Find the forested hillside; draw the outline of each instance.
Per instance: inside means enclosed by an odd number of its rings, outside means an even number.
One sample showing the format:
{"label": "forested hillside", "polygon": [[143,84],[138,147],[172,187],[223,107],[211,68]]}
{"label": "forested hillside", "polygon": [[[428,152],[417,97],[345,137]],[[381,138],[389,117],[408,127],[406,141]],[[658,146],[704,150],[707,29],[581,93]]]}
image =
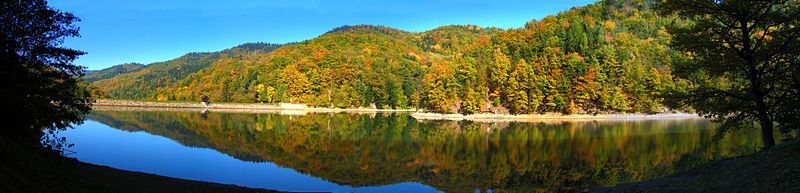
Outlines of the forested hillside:
{"label": "forested hillside", "polygon": [[[281,45],[262,43],[248,43],[218,52],[198,53],[189,53],[178,58],[163,62],[152,63],[133,72],[117,75],[112,78],[102,79],[91,84],[95,86],[113,98],[130,99],[146,99],[167,100],[164,98],[157,98],[154,94],[157,89],[172,85],[179,80],[184,80],[187,76],[207,67],[212,63],[221,58],[239,58],[246,55],[265,54]],[[85,76],[83,79],[89,81]]]}
{"label": "forested hillside", "polygon": [[672,77],[669,64],[683,56],[667,47],[670,39],[665,27],[673,19],[660,17],[650,7],[651,1],[602,1],[588,6],[574,8],[558,14],[529,22],[522,28],[505,30],[467,25],[445,26],[423,32],[408,32],[387,27],[363,25],[336,28],[316,38],[285,46],[267,45],[262,49],[246,49],[239,47],[216,53],[190,54],[174,60],[150,65],[138,71],[99,81],[93,84],[114,98],[156,100],[197,100],[200,95],[209,95],[213,101],[252,102],[290,102],[329,107],[421,108],[436,112],[474,113],[488,110],[497,112],[524,113],[556,112],[569,113],[624,112],[659,112],[664,110],[664,94],[685,87],[685,83]]}
{"label": "forested hillside", "polygon": [[87,82],[91,83],[100,80],[112,78],[118,75],[137,71],[146,65],[138,63],[124,63],[126,64],[121,64],[110,67],[105,69],[85,72],[85,75],[81,78]]}

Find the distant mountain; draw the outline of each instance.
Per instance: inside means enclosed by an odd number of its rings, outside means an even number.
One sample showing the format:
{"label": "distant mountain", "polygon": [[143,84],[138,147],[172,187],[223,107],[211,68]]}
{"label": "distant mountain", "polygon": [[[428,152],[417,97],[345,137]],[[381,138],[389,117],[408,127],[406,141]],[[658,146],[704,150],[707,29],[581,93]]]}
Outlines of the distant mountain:
{"label": "distant mountain", "polygon": [[124,63],[126,64],[121,64],[110,67],[105,69],[100,70],[86,71],[82,79],[90,83],[100,80],[112,78],[118,75],[126,73],[134,72],[139,70],[146,65],[138,63]]}
{"label": "distant mountain", "polygon": [[665,26],[674,19],[660,16],[651,8],[654,1],[605,0],[526,23],[524,28],[506,30],[468,25],[450,25],[423,32],[410,32],[387,27],[366,25],[341,26],[312,39],[288,45],[258,44],[243,45],[219,52],[190,54],[165,62],[151,64],[139,70],[94,82],[94,86],[107,93],[113,98],[126,99],[196,101],[202,95],[209,95],[212,101],[248,102],[287,102],[304,103],[314,106],[400,108],[416,107],[436,112],[450,112],[473,113],[481,111],[520,113],[560,112],[565,113],[624,112],[659,112],[665,110],[662,94],[686,88],[686,83],[671,76],[670,63],[685,56],[668,48],[670,38]]}
{"label": "distant mountain", "polygon": [[102,79],[95,82],[93,84],[109,94],[114,98],[133,99],[145,99],[150,98],[156,90],[173,84],[177,81],[183,79],[187,76],[207,67],[213,62],[221,58],[233,58],[270,52],[281,45],[277,44],[261,43],[247,43],[232,48],[217,52],[190,53],[169,61],[152,63],[132,72],[117,75],[112,78]]}

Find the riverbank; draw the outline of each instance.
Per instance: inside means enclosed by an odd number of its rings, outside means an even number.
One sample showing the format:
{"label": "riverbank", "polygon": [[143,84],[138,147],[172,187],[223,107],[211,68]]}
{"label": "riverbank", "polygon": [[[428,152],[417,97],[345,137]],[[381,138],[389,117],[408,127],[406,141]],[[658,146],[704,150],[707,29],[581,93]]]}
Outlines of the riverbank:
{"label": "riverbank", "polygon": [[506,114],[500,114],[484,113],[467,115],[459,114],[420,113],[418,112],[411,115],[411,116],[417,119],[424,120],[446,120],[457,121],[466,120],[478,122],[505,122],[509,121],[520,122],[536,122],[544,120],[556,121],[563,120],[622,120],[629,119],[633,120],[652,119],[676,119],[699,118],[703,118],[697,114],[683,113],[655,114],[599,114],[595,115],[587,114],[577,114],[567,115],[556,113],[534,114],[522,114],[518,115]]}
{"label": "riverbank", "polygon": [[[214,103],[212,102],[207,109],[214,111],[232,111],[236,112],[257,111],[295,111],[318,112],[415,112],[417,109],[386,109],[364,108],[333,108],[311,107],[304,104],[283,103],[277,104],[247,103]],[[197,103],[185,102],[157,102],[141,101],[119,100],[114,100],[98,99],[93,105],[97,107],[147,107],[160,108],[183,109],[206,109],[203,105],[198,102]]]}
{"label": "riverbank", "polygon": [[[649,114],[579,114],[565,115],[557,113],[533,114],[523,114],[519,115],[484,113],[467,115],[457,114],[422,113],[414,109],[385,109],[363,108],[331,108],[309,107],[303,104],[292,104],[288,103],[274,104],[248,103],[212,103],[206,110],[213,112],[254,113],[277,113],[291,115],[303,115],[311,113],[336,113],[340,112],[357,113],[396,112],[403,112],[412,113],[411,116],[419,120],[444,120],[457,121],[466,120],[480,122],[536,122],[544,120],[554,121],[565,120],[608,120],[633,119],[637,120],[644,119],[672,119],[703,118],[697,114],[685,113]],[[98,110],[155,111],[204,111],[206,108],[199,103],[181,102],[156,102],[121,100],[97,100],[94,104],[93,109]]]}
{"label": "riverbank", "polygon": [[771,192],[775,193],[782,192],[800,192],[800,158],[800,140],[792,140],[778,145],[768,150],[760,151],[750,155],[711,162],[695,168],[683,173],[668,177],[643,181],[634,183],[621,184],[611,187],[593,189],[588,192],[596,193],[648,192],[652,193],[667,192]]}
{"label": "riverbank", "polygon": [[55,153],[36,148],[28,148],[12,143],[5,139],[0,138],[0,155],[4,162],[0,166],[0,192],[8,193],[27,192],[137,192],[163,192],[167,193],[176,192],[212,193],[219,192],[250,193],[257,193],[278,192],[270,190],[247,188],[233,185],[187,180],[123,170],[81,162],[75,159],[61,156]]}

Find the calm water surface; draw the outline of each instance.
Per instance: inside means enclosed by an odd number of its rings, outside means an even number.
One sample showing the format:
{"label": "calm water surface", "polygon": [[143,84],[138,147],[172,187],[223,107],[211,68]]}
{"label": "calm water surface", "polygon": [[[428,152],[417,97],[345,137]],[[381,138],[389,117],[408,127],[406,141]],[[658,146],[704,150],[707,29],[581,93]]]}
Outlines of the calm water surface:
{"label": "calm water surface", "polygon": [[172,177],[286,191],[373,192],[534,192],[538,191],[579,192],[592,188],[665,176],[711,160],[751,153],[758,143],[758,133],[747,131],[730,134],[718,141],[714,140],[714,123],[701,119],[578,121],[531,123],[484,123],[441,121],[418,121],[407,114],[322,114],[294,115],[209,112],[141,111],[93,111],[85,123],[64,133],[76,153],[68,155],[82,161],[122,169]]}

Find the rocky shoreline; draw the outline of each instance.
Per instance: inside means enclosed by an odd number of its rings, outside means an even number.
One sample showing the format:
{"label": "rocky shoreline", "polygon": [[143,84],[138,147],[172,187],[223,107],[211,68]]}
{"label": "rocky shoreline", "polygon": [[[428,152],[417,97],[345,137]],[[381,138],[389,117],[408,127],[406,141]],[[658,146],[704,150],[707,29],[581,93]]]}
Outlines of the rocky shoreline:
{"label": "rocky shoreline", "polygon": [[703,118],[703,117],[696,114],[688,113],[676,113],[654,114],[598,114],[594,115],[590,114],[577,114],[567,115],[556,113],[534,114],[522,114],[518,115],[508,114],[502,114],[484,113],[467,115],[459,114],[420,113],[419,111],[410,115],[415,118],[422,120],[446,120],[457,121],[466,120],[480,122],[502,122],[506,121],[523,122],[528,122],[546,120],[624,120],[661,119],[680,119]]}
{"label": "rocky shoreline", "polygon": [[[207,109],[213,111],[232,111],[236,112],[259,111],[296,111],[319,112],[415,112],[417,109],[383,109],[361,108],[330,108],[310,107],[304,104],[283,103],[277,104],[247,103],[214,103],[212,102]],[[154,108],[181,109],[206,109],[201,103],[177,102],[156,102],[140,101],[118,100],[112,100],[98,99],[93,105],[94,109],[110,107],[131,107]]]}
{"label": "rocky shoreline", "polygon": [[156,102],[140,101],[118,100],[98,100],[93,104],[93,109],[98,110],[120,110],[143,111],[200,111],[223,112],[246,113],[276,113],[296,115],[302,115],[310,113],[336,113],[340,112],[363,113],[390,112],[403,112],[412,113],[411,116],[419,120],[444,120],[457,121],[466,120],[480,122],[530,122],[546,120],[552,121],[567,120],[619,120],[666,119],[681,119],[704,118],[696,114],[690,113],[635,114],[577,114],[567,115],[556,113],[534,114],[523,114],[519,115],[505,114],[484,113],[467,115],[459,114],[450,114],[430,113],[420,112],[415,109],[385,109],[363,108],[330,108],[310,107],[304,104],[294,104],[288,103],[272,104],[250,103],[211,103],[207,109],[201,103],[177,102]]}

